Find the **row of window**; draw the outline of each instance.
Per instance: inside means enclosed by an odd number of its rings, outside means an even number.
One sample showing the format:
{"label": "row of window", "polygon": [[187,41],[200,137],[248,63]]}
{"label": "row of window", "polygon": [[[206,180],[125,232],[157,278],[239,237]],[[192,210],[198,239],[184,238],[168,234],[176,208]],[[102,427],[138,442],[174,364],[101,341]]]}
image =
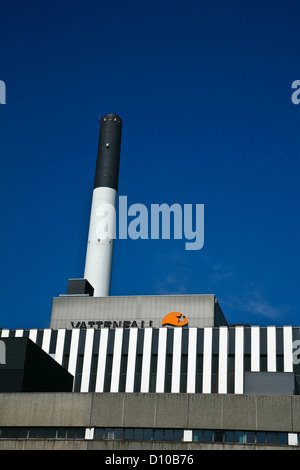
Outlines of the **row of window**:
{"label": "row of window", "polygon": [[[288,433],[284,432],[246,431],[212,430],[192,430],[192,442],[211,443],[268,444],[269,445],[288,445]],[[179,442],[184,440],[184,430],[180,429],[163,429],[141,428],[102,428],[96,427],[94,430],[94,439],[99,440],[117,440],[154,441],[175,441]],[[0,439],[81,439],[85,439],[86,428],[82,427],[29,427],[4,427],[0,429]],[[298,445],[300,445],[300,432],[298,435]]]}
{"label": "row of window", "polygon": [[[193,430],[193,441],[195,442],[236,443],[258,444],[281,445],[288,445],[288,433],[284,432],[275,432],[253,431],[228,431],[206,430]],[[299,444],[300,442],[300,436],[298,436]]]}
{"label": "row of window", "polygon": [[58,427],[60,428],[52,427],[31,427],[29,428],[25,427],[4,427],[0,429],[0,439],[70,439],[85,439],[85,432],[86,428],[82,427]]}
{"label": "row of window", "polygon": [[175,429],[163,429],[141,428],[95,428],[94,439],[106,440],[128,440],[151,441],[182,441],[184,432],[183,430]]}
{"label": "row of window", "polygon": [[[239,443],[258,444],[281,445],[288,445],[288,433],[282,432],[241,431],[194,430],[192,432],[192,438],[193,442],[222,443]],[[184,430],[137,428],[95,428],[94,439],[120,440],[169,441],[183,441]],[[299,437],[299,445],[300,443],[300,434]]]}

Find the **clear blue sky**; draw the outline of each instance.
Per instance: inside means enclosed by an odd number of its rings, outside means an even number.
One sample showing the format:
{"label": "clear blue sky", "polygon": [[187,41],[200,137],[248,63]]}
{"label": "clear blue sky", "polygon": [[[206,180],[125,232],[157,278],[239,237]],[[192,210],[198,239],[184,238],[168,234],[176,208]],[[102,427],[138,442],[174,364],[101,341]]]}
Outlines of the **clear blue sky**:
{"label": "clear blue sky", "polygon": [[85,255],[98,139],[98,114],[117,113],[123,121],[119,195],[127,195],[129,203],[205,204],[205,244],[201,251],[185,251],[183,240],[116,240],[111,295],[215,293],[229,323],[243,322],[259,325],[299,325],[300,240],[299,205],[300,106],[291,103],[292,82],[300,78],[299,1],[275,2],[271,0],[161,1],[118,0],[110,1],[30,1],[2,0],[1,5],[0,28],[0,79],[6,82],[8,104],[0,106],[1,216],[0,325],[4,328],[44,328],[49,326],[53,297],[66,293],[68,278],[83,277]]}

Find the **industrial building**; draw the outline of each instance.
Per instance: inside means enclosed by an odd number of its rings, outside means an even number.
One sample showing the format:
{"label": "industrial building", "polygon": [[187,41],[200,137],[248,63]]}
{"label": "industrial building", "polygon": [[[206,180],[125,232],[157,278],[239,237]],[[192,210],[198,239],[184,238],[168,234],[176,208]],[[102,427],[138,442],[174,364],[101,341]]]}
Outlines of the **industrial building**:
{"label": "industrial building", "polygon": [[[101,119],[99,143],[84,275],[83,279],[70,279],[67,293],[54,298],[49,328],[24,330],[2,329],[0,339],[6,347],[6,356],[0,365],[0,449],[64,449],[117,451],[132,450],[186,452],[190,455],[200,449],[273,449],[300,450],[300,369],[296,347],[300,340],[300,329],[289,325],[280,327],[270,326],[229,325],[215,295],[172,295],[111,297],[110,292],[113,240],[97,239],[96,230],[99,203],[116,206],[122,122],[118,116],[110,114]],[[44,380],[40,385],[36,371],[40,367],[44,372]],[[25,357],[33,353],[29,362]]]}

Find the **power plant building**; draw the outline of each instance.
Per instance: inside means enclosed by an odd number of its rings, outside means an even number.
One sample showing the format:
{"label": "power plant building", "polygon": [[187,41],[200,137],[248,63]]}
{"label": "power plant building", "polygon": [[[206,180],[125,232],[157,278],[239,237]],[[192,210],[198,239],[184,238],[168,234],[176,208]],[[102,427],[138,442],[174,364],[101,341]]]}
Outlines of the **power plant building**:
{"label": "power plant building", "polygon": [[[280,327],[271,326],[229,325],[215,295],[180,295],[110,296],[113,248],[113,240],[97,238],[98,205],[107,204],[116,207],[118,184],[122,121],[117,115],[109,114],[101,119],[98,152],[84,274],[83,279],[70,279],[67,293],[53,299],[51,321],[48,329],[13,330],[3,329],[0,333],[0,341],[7,345],[5,360],[0,363],[0,449],[96,449],[108,451],[136,450],[180,452],[191,454],[200,449],[300,449],[300,369],[296,345],[300,344],[300,328],[288,325]],[[41,386],[35,373],[30,371],[26,347],[36,353],[38,348],[42,354],[35,364],[62,378],[59,384],[45,380]],[[1,380],[5,380],[9,387],[1,389]],[[26,376],[26,389],[20,379]]]}

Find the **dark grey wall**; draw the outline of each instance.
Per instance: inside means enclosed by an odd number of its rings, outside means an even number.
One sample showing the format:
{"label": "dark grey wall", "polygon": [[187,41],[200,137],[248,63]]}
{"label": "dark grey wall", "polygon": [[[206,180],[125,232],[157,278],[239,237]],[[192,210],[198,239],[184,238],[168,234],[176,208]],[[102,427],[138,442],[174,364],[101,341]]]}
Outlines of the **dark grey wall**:
{"label": "dark grey wall", "polygon": [[295,388],[295,378],[294,373],[280,372],[245,372],[245,394],[249,394],[278,395],[293,395]]}

